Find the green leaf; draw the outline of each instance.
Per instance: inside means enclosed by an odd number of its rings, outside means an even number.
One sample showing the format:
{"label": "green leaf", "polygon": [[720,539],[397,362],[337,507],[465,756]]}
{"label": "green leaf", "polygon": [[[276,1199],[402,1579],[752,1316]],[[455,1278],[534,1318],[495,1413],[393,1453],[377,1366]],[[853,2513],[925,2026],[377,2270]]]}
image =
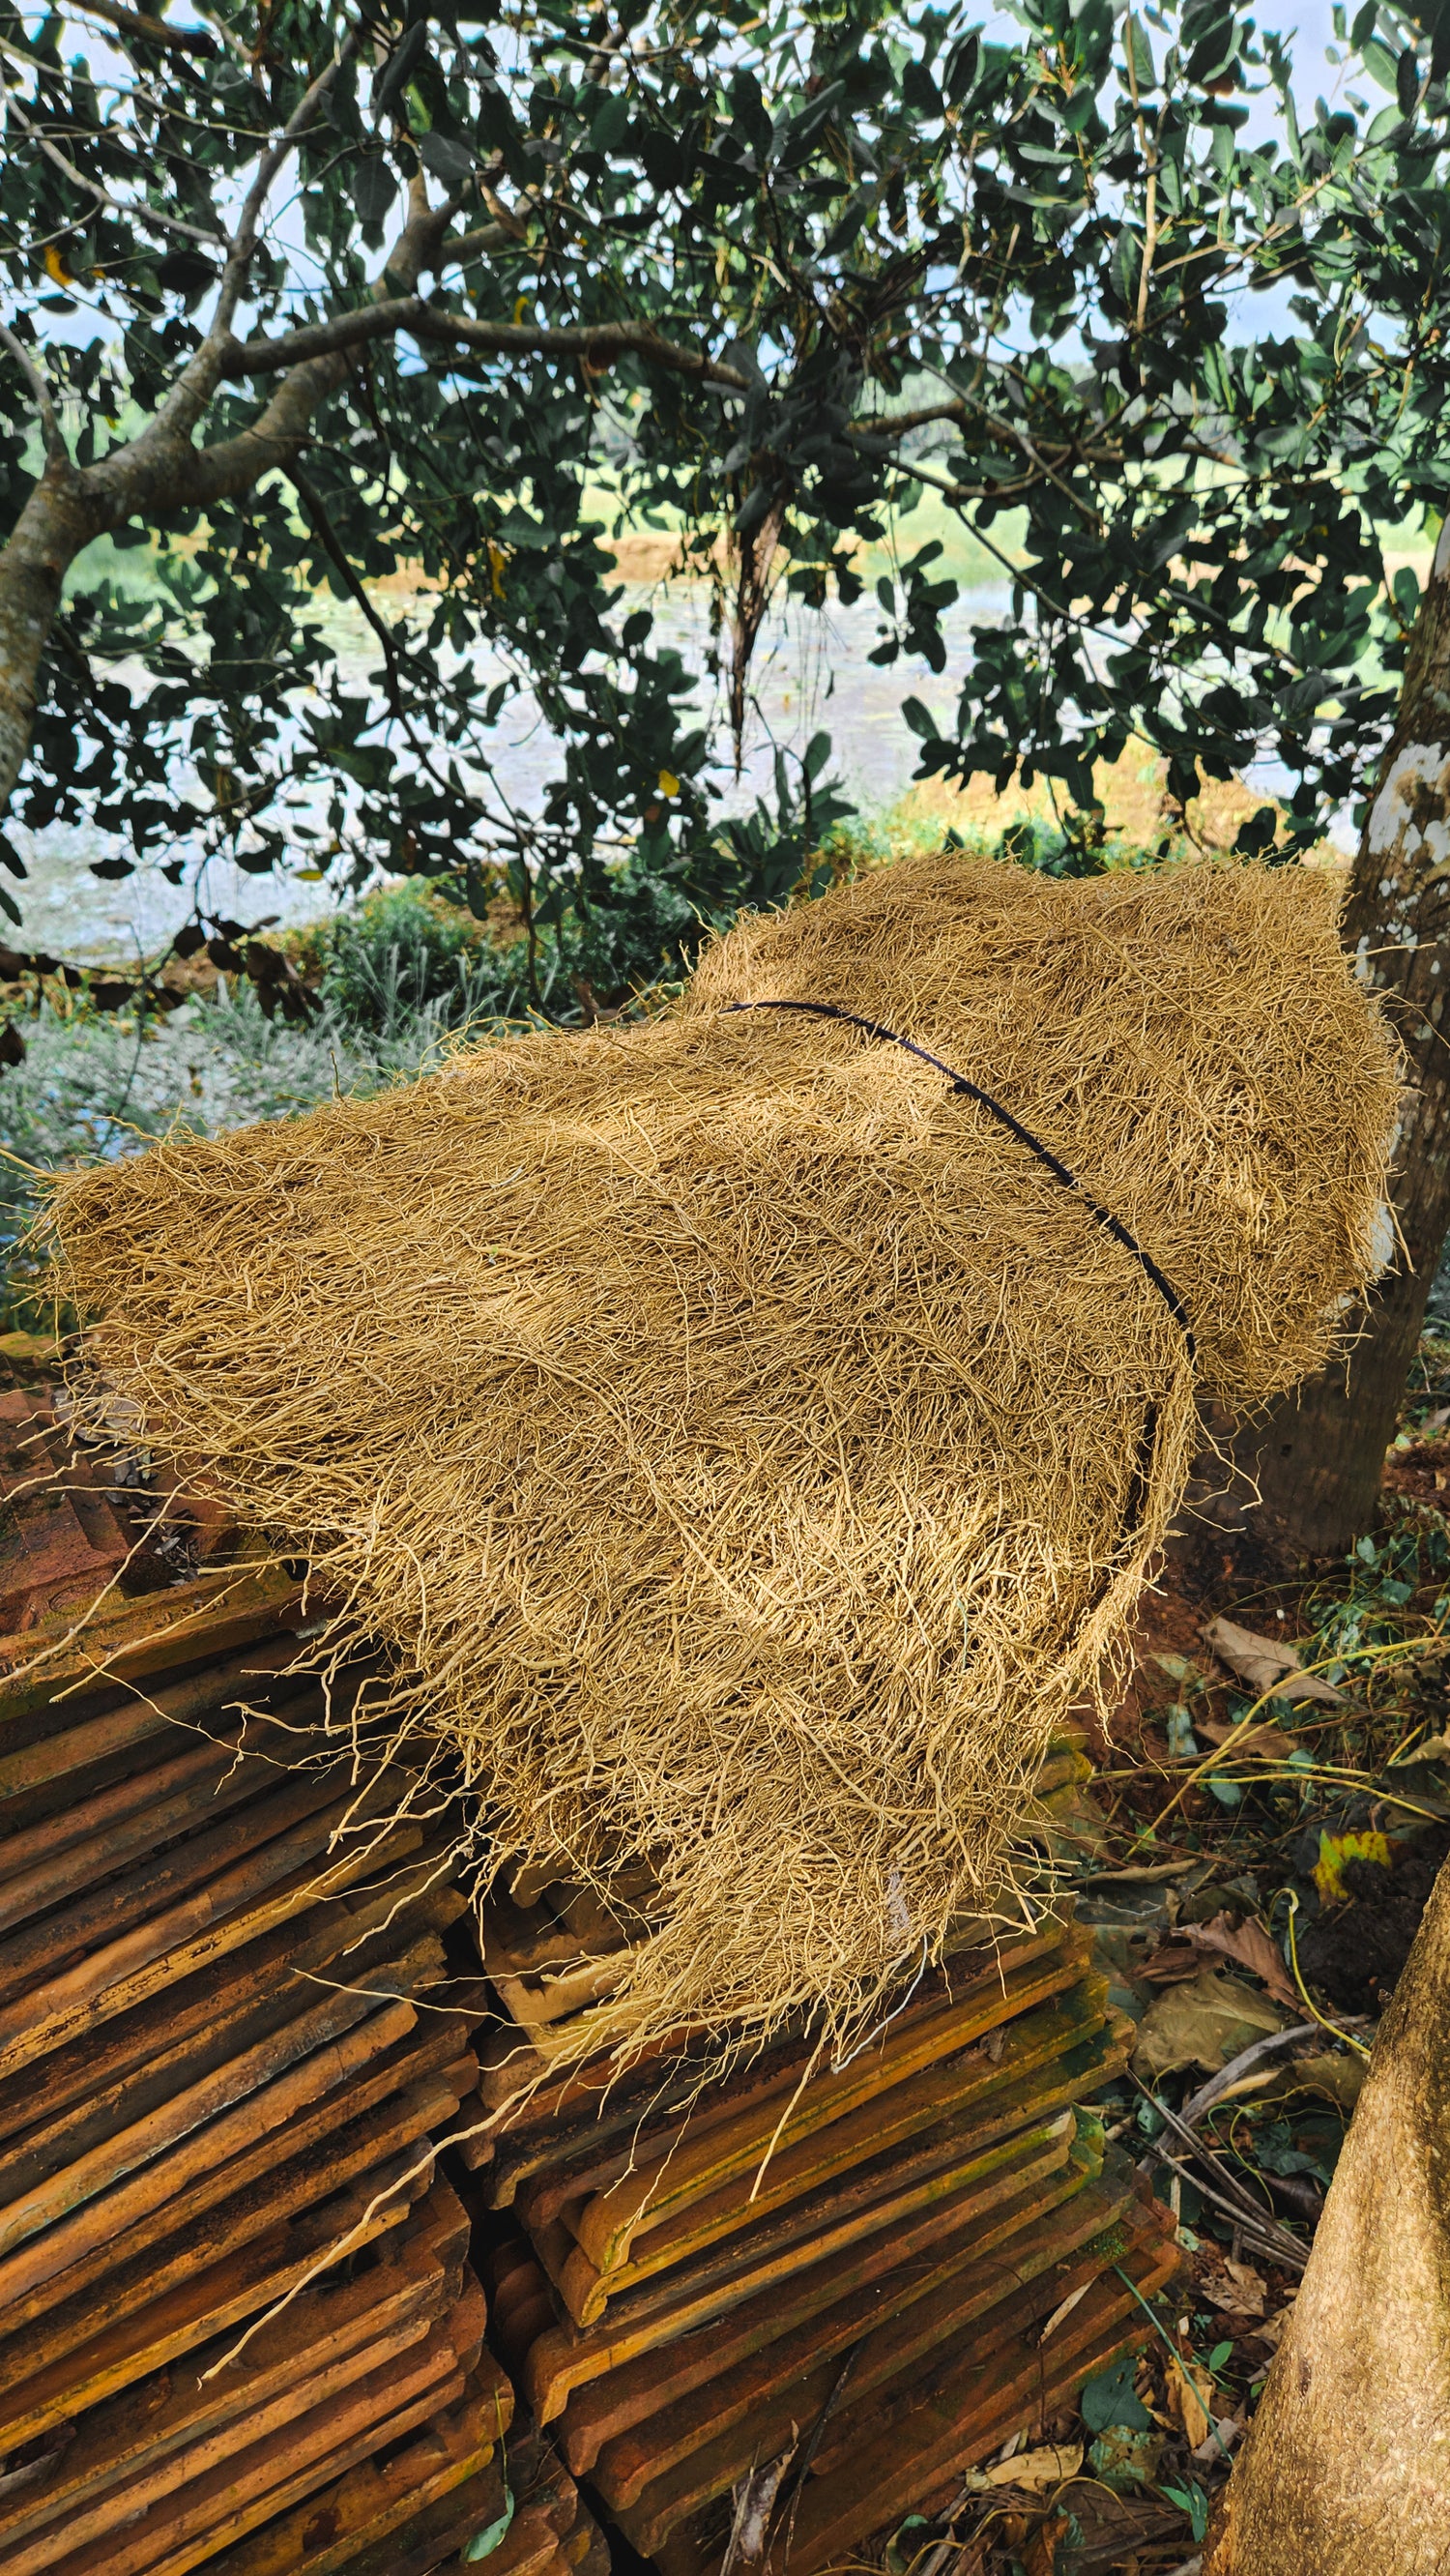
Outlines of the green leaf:
{"label": "green leaf", "polygon": [[1161,2490],[1165,2498],[1189,2518],[1193,2538],[1196,2543],[1206,2539],[1209,2517],[1209,2506],[1207,2496],[1197,2481],[1190,2480],[1185,2485],[1165,2484]]}
{"label": "green leaf", "polygon": [[909,114],[931,121],[939,119],[943,112],[943,101],[934,81],[923,65],[913,58],[904,67],[901,82],[901,94],[903,106]]}
{"label": "green leaf", "polygon": [[1404,49],[1397,59],[1395,84],[1397,103],[1403,116],[1407,118],[1412,114],[1418,98],[1420,74],[1417,54],[1412,46]]}
{"label": "green leaf", "polygon": [[611,93],[606,95],[591,121],[589,136],[591,148],[605,155],[615,152],[626,137],[630,120],[628,101],[622,94]]}
{"label": "green leaf", "polygon": [[1129,50],[1133,76],[1139,93],[1145,93],[1157,88],[1157,75],[1149,39],[1135,12],[1129,11],[1126,22],[1126,39]]}
{"label": "green leaf", "polygon": [[431,130],[418,140],[416,148],[425,168],[451,191],[461,188],[471,175],[474,167],[474,157],[465,145],[454,137]]}
{"label": "green leaf", "polygon": [[1361,57],[1365,70],[1382,87],[1394,93],[1398,87],[1398,66],[1396,56],[1384,45],[1376,39],[1364,42],[1361,48]]}
{"label": "green leaf", "polygon": [[1259,807],[1241,824],[1234,843],[1235,852],[1242,856],[1260,856],[1273,845],[1278,833],[1280,819],[1276,807],[1266,805]]}
{"label": "green leaf", "polygon": [[407,30],[374,80],[372,100],[375,115],[380,118],[392,109],[404,86],[414,75],[426,54],[429,38],[428,22],[424,17]]}
{"label": "green leaf", "polygon": [[502,2543],[509,2533],[515,2513],[515,2499],[511,2488],[505,2486],[504,2510],[495,2520],[472,2537],[465,2545],[461,2553],[463,2564],[476,2564],[488,2558]]}
{"label": "green leaf", "polygon": [[1132,2430],[1147,2430],[1152,2419],[1133,2389],[1137,2363],[1135,2354],[1124,2356],[1087,2380],[1080,2393],[1079,2408],[1085,2426],[1091,2433],[1103,2433],[1111,2426],[1119,2426]]}
{"label": "green leaf", "polygon": [[386,216],[397,194],[398,183],[394,172],[380,155],[368,155],[358,162],[353,174],[352,185],[353,200],[363,222],[370,225],[380,223]]}
{"label": "green leaf", "polygon": [[947,100],[954,106],[960,105],[975,84],[981,58],[981,38],[974,31],[957,43],[948,57],[945,85]]}

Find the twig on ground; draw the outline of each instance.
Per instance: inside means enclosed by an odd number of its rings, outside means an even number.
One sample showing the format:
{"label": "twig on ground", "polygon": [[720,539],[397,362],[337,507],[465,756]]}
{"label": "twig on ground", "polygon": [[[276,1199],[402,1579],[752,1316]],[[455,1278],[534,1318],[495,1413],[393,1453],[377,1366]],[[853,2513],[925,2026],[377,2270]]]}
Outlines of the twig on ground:
{"label": "twig on ground", "polygon": [[1207,2110],[1245,2076],[1269,2058],[1308,2038],[1318,2038],[1318,2026],[1310,2020],[1256,2041],[1240,2052],[1183,2103],[1176,2117],[1183,2128],[1191,2129]]}
{"label": "twig on ground", "polygon": [[[1275,2223],[1272,2213],[1263,2209],[1178,2114],[1170,2110],[1130,2071],[1130,2078],[1192,2155],[1215,2175],[1219,2188],[1215,2191],[1199,2177],[1189,2174],[1197,2189],[1258,2235],[1271,2258],[1302,2269],[1307,2258],[1306,2248]],[[1145,2168],[1160,2161],[1179,2171],[1187,2171],[1181,2160],[1169,2154],[1158,2141],[1153,2141],[1143,2162]]]}

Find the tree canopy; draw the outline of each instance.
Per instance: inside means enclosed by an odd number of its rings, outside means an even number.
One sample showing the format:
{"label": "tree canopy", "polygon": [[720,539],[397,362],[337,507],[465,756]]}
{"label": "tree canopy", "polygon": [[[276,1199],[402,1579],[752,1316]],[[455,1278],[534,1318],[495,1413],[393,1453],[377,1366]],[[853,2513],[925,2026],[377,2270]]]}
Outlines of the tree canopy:
{"label": "tree canopy", "polygon": [[[783,861],[763,828],[719,823],[730,726],[745,722],[751,647],[778,588],[817,608],[861,596],[863,545],[889,540],[874,658],[897,668],[924,775],[1051,778],[1093,831],[1095,764],[1137,738],[1164,757],[1173,800],[1268,753],[1288,772],[1286,850],[1364,783],[1388,735],[1418,595],[1411,567],[1385,568],[1395,530],[1444,509],[1449,18],[1367,1],[1343,32],[1332,100],[1297,97],[1285,41],[1228,0],[1123,10],[1104,0],[1021,0],[1015,41],[991,42],[957,5],[888,9],[882,0],[621,0],[593,11],[562,0],[199,0],[158,18],[108,0],[66,0],[46,13],[0,8],[8,322],[0,336],[0,464],[9,541],[0,557],[0,785],[24,825],[92,818],[126,842],[112,872],[190,837],[258,872],[302,862],[345,881],[375,866],[436,877],[485,911],[502,868],[535,920],[590,919],[606,945],[677,952],[697,918],[784,891],[832,813],[823,743],[781,780],[801,809]],[[943,672],[953,586],[909,515],[929,487],[1002,565],[1010,606],[977,624],[949,723],[914,696],[915,671]],[[618,526],[664,527],[716,595],[710,667],[690,670],[618,579],[608,541]],[[500,714],[531,692],[559,756],[537,810],[517,811],[493,765]],[[153,548],[157,587],[140,601],[86,564],[95,537]],[[365,684],[343,667],[323,593],[349,598],[377,649]]]}

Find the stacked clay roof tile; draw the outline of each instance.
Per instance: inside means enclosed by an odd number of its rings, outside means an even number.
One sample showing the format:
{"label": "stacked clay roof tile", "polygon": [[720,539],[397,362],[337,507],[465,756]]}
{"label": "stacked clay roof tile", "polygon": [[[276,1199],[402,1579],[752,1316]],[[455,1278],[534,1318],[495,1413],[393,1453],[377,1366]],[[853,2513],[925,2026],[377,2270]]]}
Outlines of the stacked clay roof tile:
{"label": "stacked clay roof tile", "polygon": [[[1140,2303],[1176,2268],[1169,2228],[1082,2104],[1122,2065],[1127,2033],[1069,1920],[997,1945],[975,1928],[896,2002],[869,2043],[835,2066],[798,2030],[718,2074],[705,2041],[683,2037],[621,2077],[603,2060],[548,2077],[547,2035],[601,1994],[648,1923],[568,1883],[496,1886],[477,1931],[448,1871],[449,1824],[398,1818],[396,1775],[356,1780],[306,1670],[302,1583],[203,1532],[211,1557],[136,1552],[139,1517],[65,1442],[43,1391],[0,1397],[7,1519],[0,1546],[0,2561],[4,2576],[415,2575],[486,2552],[499,2576],[606,2576],[609,2526],[668,2576],[820,2569],[956,2494],[965,2468],[1069,2407],[1081,2382],[1148,2332]],[[1044,1830],[1075,1796],[1086,1763],[1062,1743],[1042,1779]]]}

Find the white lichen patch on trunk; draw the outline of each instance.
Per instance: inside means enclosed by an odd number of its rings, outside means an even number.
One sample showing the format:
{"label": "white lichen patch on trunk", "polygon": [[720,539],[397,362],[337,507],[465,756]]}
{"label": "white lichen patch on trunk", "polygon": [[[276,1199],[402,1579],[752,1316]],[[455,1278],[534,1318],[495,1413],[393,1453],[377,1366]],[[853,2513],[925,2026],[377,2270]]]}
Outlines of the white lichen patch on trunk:
{"label": "white lichen patch on trunk", "polygon": [[[1413,862],[1424,848],[1434,866],[1450,858],[1450,825],[1445,809],[1450,806],[1450,746],[1428,743],[1407,743],[1397,752],[1371,808],[1367,835],[1369,851],[1380,857],[1394,852]],[[1419,823],[1415,817],[1431,801],[1441,806],[1442,812]],[[1381,890],[1389,896],[1393,886],[1387,881]]]}

